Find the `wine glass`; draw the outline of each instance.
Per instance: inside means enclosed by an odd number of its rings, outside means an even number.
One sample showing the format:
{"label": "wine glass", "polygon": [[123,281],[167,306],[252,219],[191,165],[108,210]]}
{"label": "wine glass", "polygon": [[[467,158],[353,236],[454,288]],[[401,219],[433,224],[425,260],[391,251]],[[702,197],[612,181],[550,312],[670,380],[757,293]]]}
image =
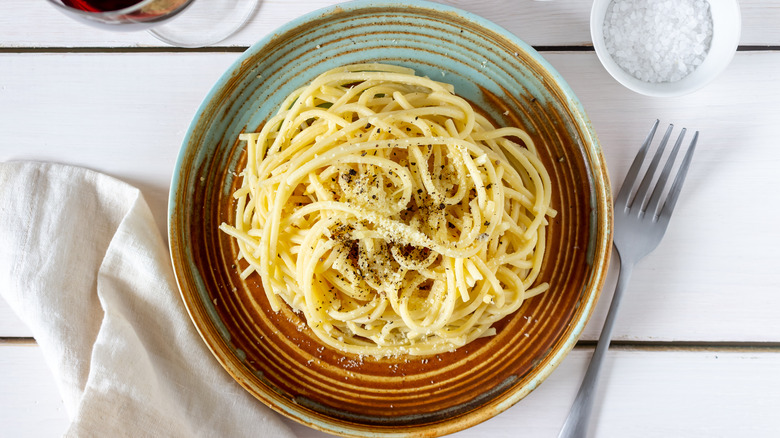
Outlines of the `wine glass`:
{"label": "wine glass", "polygon": [[161,41],[178,47],[202,47],[215,44],[225,39],[240,29],[255,13],[261,0],[67,0],[46,0],[69,17],[86,24],[110,30],[125,31],[146,30]]}

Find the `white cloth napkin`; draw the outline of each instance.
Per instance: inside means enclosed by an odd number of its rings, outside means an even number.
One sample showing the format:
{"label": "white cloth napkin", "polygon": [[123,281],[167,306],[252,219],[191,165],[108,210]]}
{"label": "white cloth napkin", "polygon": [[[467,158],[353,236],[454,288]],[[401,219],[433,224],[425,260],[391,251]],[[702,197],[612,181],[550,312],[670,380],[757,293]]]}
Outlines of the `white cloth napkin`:
{"label": "white cloth napkin", "polygon": [[166,248],[140,191],[116,179],[85,169],[55,164],[15,162],[0,164],[0,294],[31,329],[55,377],[71,422],[66,436],[157,437],[281,437],[294,436],[278,416],[240,387],[216,361],[195,330],[180,299]]}

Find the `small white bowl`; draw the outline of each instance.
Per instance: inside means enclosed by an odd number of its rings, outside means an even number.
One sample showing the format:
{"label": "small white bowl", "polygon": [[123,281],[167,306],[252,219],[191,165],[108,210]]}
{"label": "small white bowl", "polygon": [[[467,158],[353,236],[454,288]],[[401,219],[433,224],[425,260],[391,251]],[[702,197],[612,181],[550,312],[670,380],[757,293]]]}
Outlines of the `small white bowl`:
{"label": "small white bowl", "polygon": [[692,73],[680,80],[672,82],[651,83],[636,78],[618,65],[608,52],[604,41],[603,26],[608,7],[613,0],[594,0],[591,11],[590,24],[591,36],[596,53],[600,61],[607,71],[620,83],[631,90],[644,95],[659,97],[668,97],[685,95],[702,88],[720,74],[728,66],[732,59],[739,43],[741,28],[741,18],[739,5],[737,0],[715,0],[709,1],[713,25],[713,34],[710,48],[704,61]]}

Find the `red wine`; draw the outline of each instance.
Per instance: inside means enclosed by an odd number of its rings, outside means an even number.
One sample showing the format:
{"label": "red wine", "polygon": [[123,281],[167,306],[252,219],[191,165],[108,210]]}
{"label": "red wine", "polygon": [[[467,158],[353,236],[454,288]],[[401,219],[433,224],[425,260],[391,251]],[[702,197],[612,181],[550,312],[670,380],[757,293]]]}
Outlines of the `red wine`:
{"label": "red wine", "polygon": [[155,0],[151,1],[143,0],[56,0],[60,10],[75,19],[87,24],[114,30],[131,31],[147,29],[157,24],[173,17],[185,9],[193,0]]}
{"label": "red wine", "polygon": [[80,10],[88,12],[101,12],[114,11],[129,7],[141,2],[142,0],[61,0],[64,5]]}

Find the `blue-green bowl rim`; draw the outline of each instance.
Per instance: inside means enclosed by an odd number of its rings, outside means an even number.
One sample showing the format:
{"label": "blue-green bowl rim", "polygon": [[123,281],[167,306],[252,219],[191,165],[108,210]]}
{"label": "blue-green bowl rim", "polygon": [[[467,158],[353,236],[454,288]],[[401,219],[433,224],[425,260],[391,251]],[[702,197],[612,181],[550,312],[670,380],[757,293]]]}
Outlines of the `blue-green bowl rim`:
{"label": "blue-green bowl rim", "polygon": [[[355,0],[315,10],[286,23],[253,44],[234,61],[219,78],[202,101],[185,135],[173,172],[168,207],[169,244],[173,237],[174,214],[176,209],[176,188],[180,182],[182,165],[190,142],[200,120],[206,112],[210,103],[230,81],[233,73],[239,70],[243,62],[255,55],[281,35],[306,23],[338,12],[372,8],[407,6],[418,9],[427,9],[442,13],[451,13],[501,36],[524,51],[550,73],[556,85],[563,93],[577,122],[590,139],[587,143],[593,147],[589,155],[592,169],[596,169],[600,184],[590,183],[594,189],[601,187],[603,196],[597,198],[592,191],[591,202],[595,210],[604,211],[606,221],[597,225],[606,237],[611,240],[612,215],[610,205],[596,205],[600,200],[611,200],[610,186],[600,145],[582,104],[559,72],[531,46],[506,29],[478,15],[452,6],[426,1],[403,0],[397,1]],[[495,406],[490,415],[466,422],[465,427],[470,427],[496,415],[514,405],[527,395],[549,376],[576,344],[596,304],[607,269],[593,270],[595,276],[589,283],[597,285],[596,290],[583,305],[584,311],[563,345],[537,374],[536,378]],[[371,433],[331,424],[324,426],[314,418],[307,418],[287,412],[296,420],[315,428],[338,434],[368,437],[417,436],[419,430]],[[452,433],[465,428],[462,422],[458,425],[437,424],[436,434]],[[608,263],[610,250],[607,249],[606,259]],[[172,263],[174,254],[171,248]]]}

